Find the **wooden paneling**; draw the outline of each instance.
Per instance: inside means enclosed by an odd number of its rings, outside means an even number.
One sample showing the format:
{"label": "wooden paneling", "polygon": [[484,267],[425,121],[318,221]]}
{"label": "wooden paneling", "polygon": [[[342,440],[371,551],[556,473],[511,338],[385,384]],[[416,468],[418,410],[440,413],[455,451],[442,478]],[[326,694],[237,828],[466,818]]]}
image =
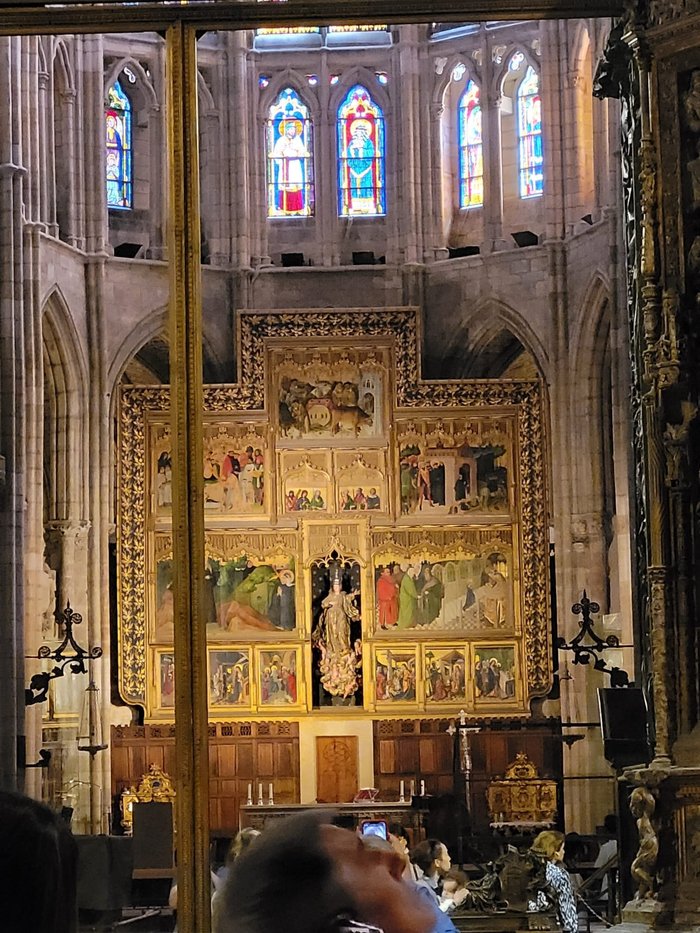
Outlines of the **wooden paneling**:
{"label": "wooden paneling", "polygon": [[[257,783],[263,782],[266,800],[269,782],[274,784],[275,800],[280,803],[298,803],[300,798],[298,724],[285,722],[237,722],[211,724],[209,744],[210,784],[210,817],[211,831],[219,833],[236,833],[239,823],[239,807],[246,803],[248,783],[252,783],[254,796],[257,801]],[[112,727],[112,794],[115,799],[126,786],[137,785],[151,763],[157,764],[176,781],[174,725]],[[115,810],[115,824],[120,820]]]}
{"label": "wooden paneling", "polygon": [[358,790],[358,780],[359,764],[357,736],[318,736],[316,740],[317,786],[317,801],[327,803],[343,803],[352,801]]}
{"label": "wooden paneling", "polygon": [[[406,794],[412,779],[418,792],[421,780],[425,781],[426,791],[430,796],[455,795],[461,799],[463,788],[459,774],[455,777],[453,769],[454,755],[453,739],[446,731],[451,721],[447,719],[433,720],[381,720],[374,723],[374,746],[375,782],[383,799],[396,799],[401,779],[405,782]],[[472,760],[470,807],[474,830],[486,830],[489,820],[486,802],[486,788],[491,781],[503,773],[519,751],[524,751],[538,769],[541,777],[560,780],[562,775],[562,743],[555,723],[534,724],[500,723],[495,728],[486,722],[479,733],[472,734],[470,741]]]}

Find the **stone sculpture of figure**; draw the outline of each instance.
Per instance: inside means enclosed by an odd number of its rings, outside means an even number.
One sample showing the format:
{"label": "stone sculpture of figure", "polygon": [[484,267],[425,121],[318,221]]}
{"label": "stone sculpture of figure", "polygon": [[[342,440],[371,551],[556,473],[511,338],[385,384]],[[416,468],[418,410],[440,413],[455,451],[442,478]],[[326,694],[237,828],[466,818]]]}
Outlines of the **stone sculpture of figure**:
{"label": "stone sculpture of figure", "polygon": [[313,641],[321,653],[319,668],[321,675],[321,682],[325,690],[334,697],[349,698],[356,692],[359,686],[358,671],[361,661],[361,654],[351,640],[351,622],[360,619],[360,613],[355,602],[358,591],[354,590],[349,593],[343,591],[339,572],[333,571],[330,591],[321,604],[322,611],[318,625],[313,634]]}
{"label": "stone sculpture of figure", "polygon": [[658,853],[658,838],[652,822],[652,818],[655,810],[655,800],[651,792],[645,787],[637,787],[632,792],[630,799],[630,811],[636,819],[639,838],[639,846],[636,856],[631,865],[631,874],[634,881],[637,885],[635,900],[640,901],[654,897],[654,884],[655,870]]}

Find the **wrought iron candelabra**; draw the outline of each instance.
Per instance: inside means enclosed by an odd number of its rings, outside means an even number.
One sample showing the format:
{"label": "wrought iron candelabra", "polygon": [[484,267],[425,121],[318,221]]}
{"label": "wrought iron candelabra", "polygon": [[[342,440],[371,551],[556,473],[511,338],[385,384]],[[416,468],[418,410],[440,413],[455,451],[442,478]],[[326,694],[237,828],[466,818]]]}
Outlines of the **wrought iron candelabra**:
{"label": "wrought iron candelabra", "polygon": [[51,659],[56,662],[51,670],[39,672],[31,677],[29,686],[25,691],[25,705],[27,706],[46,701],[51,680],[64,676],[66,667],[73,674],[87,673],[86,661],[100,658],[103,652],[101,647],[95,646],[88,650],[84,649],[76,640],[73,631],[74,626],[82,623],[82,616],[78,613],[74,612],[68,602],[63,612],[56,610],[55,617],[58,625],[65,628],[63,640],[53,651],[48,645],[42,645],[35,656],[42,660]]}
{"label": "wrought iron candelabra", "polygon": [[626,687],[630,685],[628,673],[616,666],[609,666],[604,654],[607,649],[624,647],[616,635],[610,634],[603,640],[594,629],[594,621],[590,616],[600,611],[600,605],[590,600],[584,589],[582,599],[572,606],[572,613],[581,616],[579,633],[569,642],[561,635],[557,640],[558,650],[572,652],[573,656],[572,663],[586,665],[592,664],[593,668],[610,677],[610,686],[615,687]]}

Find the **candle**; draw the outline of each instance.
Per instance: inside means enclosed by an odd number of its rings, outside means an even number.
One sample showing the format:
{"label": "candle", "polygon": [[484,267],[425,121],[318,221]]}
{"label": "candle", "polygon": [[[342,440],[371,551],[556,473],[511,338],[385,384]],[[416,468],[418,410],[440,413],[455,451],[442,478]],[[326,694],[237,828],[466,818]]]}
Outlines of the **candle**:
{"label": "candle", "polygon": [[421,779],[420,786],[420,796],[423,797],[425,796],[425,781]]}
{"label": "candle", "polygon": [[269,805],[273,805],[274,801],[273,796],[273,784],[271,781],[268,786],[268,791]]}
{"label": "candle", "polygon": [[402,802],[404,800],[405,788],[404,780],[402,779],[400,782],[400,798]]}
{"label": "candle", "polygon": [[259,782],[258,791],[258,805],[262,805],[263,803],[263,784]]}
{"label": "candle", "polygon": [[248,782],[247,799],[247,803],[248,805],[252,805],[252,783]]}
{"label": "candle", "polygon": [[411,797],[415,796],[415,781],[411,779],[410,784],[410,795]]}

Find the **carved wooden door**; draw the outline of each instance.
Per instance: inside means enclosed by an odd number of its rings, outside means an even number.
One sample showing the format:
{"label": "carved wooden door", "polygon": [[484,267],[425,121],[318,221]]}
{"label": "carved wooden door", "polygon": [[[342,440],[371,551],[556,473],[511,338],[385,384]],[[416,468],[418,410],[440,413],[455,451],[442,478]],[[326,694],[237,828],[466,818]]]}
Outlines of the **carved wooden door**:
{"label": "carved wooden door", "polygon": [[351,802],[358,791],[358,736],[325,736],[316,738],[317,784],[316,798],[318,802],[336,803]]}

